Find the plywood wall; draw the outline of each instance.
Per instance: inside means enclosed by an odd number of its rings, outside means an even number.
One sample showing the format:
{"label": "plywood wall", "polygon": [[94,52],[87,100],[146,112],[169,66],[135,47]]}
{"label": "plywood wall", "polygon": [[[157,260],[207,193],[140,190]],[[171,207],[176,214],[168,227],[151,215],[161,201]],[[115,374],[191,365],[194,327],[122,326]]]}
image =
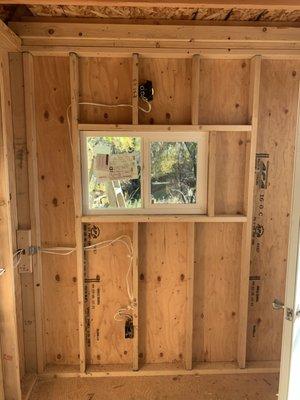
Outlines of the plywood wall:
{"label": "plywood wall", "polygon": [[139,67],[140,82],[142,83],[147,80],[151,80],[154,88],[154,96],[153,105],[151,113],[147,114],[139,112],[140,123],[151,124],[191,124],[191,60],[181,59],[141,59]]}
{"label": "plywood wall", "polygon": [[239,287],[239,278],[241,247],[241,238],[242,226],[238,224],[197,224],[196,235],[195,260],[195,288],[194,323],[194,344],[193,353],[195,361],[232,361],[236,360]]}
{"label": "plywood wall", "polygon": [[[68,60],[63,58],[36,58],[34,64],[38,152],[39,187],[41,218],[41,224],[42,246],[74,246],[74,213],[72,185],[72,168],[71,149],[67,126],[66,111],[70,102],[69,73]],[[78,311],[77,302],[76,263],[74,255],[66,257],[44,254],[42,258],[43,267],[44,297],[44,327],[46,363],[74,364],[78,363]]]}
{"label": "plywood wall", "polygon": [[[248,360],[279,360],[280,352],[282,314],[271,310],[273,297],[283,298],[286,263],[293,148],[296,118],[297,89],[299,82],[299,62],[271,61],[264,60],[262,66],[261,99],[258,136],[258,153],[268,153],[269,169],[269,182],[265,194],[263,217],[253,222],[264,226],[264,233],[259,240],[254,236],[251,269],[248,338]],[[187,223],[144,223],[139,225],[140,348],[140,363],[183,363],[184,357],[186,320],[187,260]],[[35,59],[36,111],[37,115],[39,183],[42,241],[45,246],[74,245],[74,219],[71,151],[65,112],[70,102],[68,59],[40,57]],[[231,361],[236,359],[241,235],[241,224],[197,223],[195,239],[194,335],[193,356],[194,361]],[[123,325],[113,320],[115,309],[127,303],[126,289],[124,276],[127,266],[126,253],[118,244],[111,248],[89,253],[85,271],[87,280],[97,280],[88,283],[90,292],[85,304],[87,323],[89,327],[86,344],[88,364],[130,364],[132,360],[132,343],[124,337]],[[76,271],[75,256],[62,257],[43,255],[45,349],[47,364],[78,364],[78,327]],[[204,60],[200,61],[200,83],[199,122],[205,124],[248,124],[249,60]],[[140,81],[152,80],[155,91],[151,114],[139,113],[140,124],[189,124],[191,120],[191,59],[141,59],[140,64]],[[246,134],[241,132],[221,133],[217,141],[216,182],[216,213],[241,214],[244,188]],[[116,59],[86,58],[80,60],[80,101],[111,103],[131,102],[131,59]],[[80,122],[101,123],[131,123],[131,110],[81,106]],[[92,243],[96,240],[115,237],[122,233],[132,235],[133,224],[110,223],[86,227],[86,240]],[[255,199],[255,217],[260,205],[258,190]],[[97,237],[88,236],[91,229],[100,232]]]}
{"label": "plywood wall", "polygon": [[258,158],[267,167],[267,178],[265,188],[260,184],[261,173],[257,172],[257,183],[255,192],[254,229],[252,248],[250,286],[249,318],[248,329],[248,359],[253,360],[271,359],[278,360],[280,356],[283,311],[272,311],[272,301],[276,298],[284,301],[285,280],[288,242],[290,203],[291,199],[291,187],[293,168],[295,129],[297,116],[297,104],[299,92],[300,61],[278,61],[264,60],[262,66],[262,74],[257,152]]}
{"label": "plywood wall", "polygon": [[186,310],[187,270],[187,249],[188,245],[187,224],[175,223],[167,223],[163,224],[142,224],[140,232],[140,256],[139,260],[140,296],[140,359],[146,363],[159,363],[163,362],[174,363],[179,363],[183,361],[185,345]]}
{"label": "plywood wall", "polygon": [[[85,303],[86,337],[87,357],[88,363],[105,365],[114,364],[132,364],[132,339],[125,339],[124,322],[116,321],[114,317],[118,309],[125,307],[129,304],[128,294],[126,288],[126,275],[128,271],[130,262],[129,253],[123,242],[116,242],[110,246],[102,249],[95,249],[86,253],[85,264]],[[133,224],[113,224],[85,225],[84,234],[84,238],[86,246],[125,235],[132,239]]]}

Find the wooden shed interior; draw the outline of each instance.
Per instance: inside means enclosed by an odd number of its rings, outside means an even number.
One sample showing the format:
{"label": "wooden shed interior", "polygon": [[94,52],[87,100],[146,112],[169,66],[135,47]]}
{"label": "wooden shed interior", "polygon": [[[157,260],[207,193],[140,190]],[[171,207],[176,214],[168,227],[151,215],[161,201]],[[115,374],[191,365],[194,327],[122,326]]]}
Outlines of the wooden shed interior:
{"label": "wooden shed interior", "polygon": [[[39,6],[28,0],[23,2],[5,1],[1,4],[0,47],[0,340],[0,398],[5,400],[46,399],[82,399],[119,398],[144,399],[275,399],[278,388],[284,310],[273,310],[272,301],[285,298],[286,274],[296,139],[299,134],[300,8],[298,1],[225,3],[165,1],[158,7],[153,2],[125,1],[54,1],[52,6],[41,0]],[[121,186],[111,179],[106,187],[108,203],[98,210],[90,188],[89,140],[113,142],[122,139],[139,144],[139,191],[142,205],[125,209]],[[153,143],[182,143],[196,143],[196,199],[179,204],[153,204],[153,159],[159,156],[152,148]],[[145,389],[144,397],[136,393],[138,382],[143,386],[148,376],[160,387],[162,398]],[[153,101],[141,97],[141,84],[152,81]],[[188,394],[180,393],[179,379],[189,388]],[[100,377],[104,385],[97,390],[96,383]],[[124,392],[117,387],[129,383]],[[109,391],[105,385],[116,387]],[[217,393],[215,398],[206,393]]]}

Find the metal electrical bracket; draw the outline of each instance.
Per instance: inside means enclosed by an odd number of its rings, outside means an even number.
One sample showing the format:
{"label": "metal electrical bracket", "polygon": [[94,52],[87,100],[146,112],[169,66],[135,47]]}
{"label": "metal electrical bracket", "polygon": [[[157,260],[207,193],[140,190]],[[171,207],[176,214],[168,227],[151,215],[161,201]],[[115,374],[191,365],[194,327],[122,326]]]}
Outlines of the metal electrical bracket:
{"label": "metal electrical bracket", "polygon": [[286,320],[291,321],[293,321],[294,310],[290,308],[286,307],[285,310],[285,316]]}
{"label": "metal electrical bracket", "polygon": [[29,255],[33,255],[37,254],[38,251],[38,247],[36,246],[29,246],[28,249],[28,253]]}
{"label": "metal electrical bracket", "polygon": [[280,310],[284,309],[285,311],[285,319],[289,321],[293,321],[294,314],[294,310],[290,308],[285,306],[284,303],[277,299],[275,299],[272,304],[273,309],[276,310]]}

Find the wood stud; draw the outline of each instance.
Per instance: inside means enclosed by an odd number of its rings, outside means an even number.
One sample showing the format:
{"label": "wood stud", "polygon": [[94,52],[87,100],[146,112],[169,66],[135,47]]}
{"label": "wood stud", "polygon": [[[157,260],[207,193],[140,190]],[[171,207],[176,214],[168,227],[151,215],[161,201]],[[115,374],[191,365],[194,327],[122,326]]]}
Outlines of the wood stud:
{"label": "wood stud", "polygon": [[138,125],[138,119],[139,107],[138,109],[139,101],[139,70],[138,72],[139,65],[138,54],[133,53],[132,58],[132,107],[132,124],[134,125]]}
{"label": "wood stud", "polygon": [[[26,52],[23,56],[24,88],[25,96],[26,129],[28,156],[28,170],[29,188],[30,210],[32,242],[36,247],[41,247],[40,205],[39,203],[38,180],[37,145],[37,137],[35,107],[34,69],[33,60],[33,56]],[[34,293],[35,307],[36,329],[37,357],[37,368],[39,373],[43,372],[45,366],[44,357],[44,349],[43,308],[43,291],[42,268],[42,261],[41,252],[38,252],[33,259],[34,283]]]}
{"label": "wood stud", "polygon": [[241,265],[240,282],[238,334],[238,339],[237,360],[240,368],[245,368],[246,362],[247,327],[248,310],[249,284],[250,263],[251,253],[252,223],[255,176],[255,164],[257,137],[259,102],[260,76],[261,70],[261,56],[256,56],[251,60],[250,69],[250,89],[249,112],[249,121],[252,125],[251,140],[250,145],[246,147],[247,153],[246,172],[247,178],[245,182],[247,189],[245,192],[244,207],[247,214],[247,222],[243,223],[242,238]]}
{"label": "wood stud", "polygon": [[138,248],[139,242],[139,238],[138,234],[139,228],[139,223],[133,223],[133,263],[132,265],[133,269],[132,273],[133,279],[133,295],[134,299],[133,322],[134,327],[133,350],[133,370],[136,371],[139,369],[139,267],[138,269],[139,263]]}
{"label": "wood stud", "polygon": [[187,285],[186,308],[186,333],[185,338],[186,342],[185,344],[186,348],[185,361],[185,366],[187,370],[191,370],[193,367],[193,331],[194,311],[193,313],[194,305],[194,262],[195,230],[195,223],[187,223],[187,245]]}
{"label": "wood stud", "polygon": [[191,119],[192,125],[198,125],[199,123],[199,94],[200,72],[200,58],[199,54],[195,54],[192,59],[192,81],[191,92],[192,90],[191,99]]}
{"label": "wood stud", "polygon": [[15,235],[16,223],[16,195],[14,177],[13,146],[13,134],[10,81],[8,52],[0,52],[0,240],[1,244],[0,259],[1,267],[6,270],[0,277],[0,286],[1,298],[5,300],[0,303],[1,324],[0,327],[0,356],[2,355],[0,366],[2,373],[0,377],[0,395],[4,390],[5,398],[21,400],[20,375],[21,370],[20,365],[21,358],[19,349],[18,330],[16,310],[16,304],[17,286],[13,253],[16,248],[16,239]]}
{"label": "wood stud", "polygon": [[215,215],[215,196],[216,174],[216,141],[217,137],[216,136],[216,132],[212,131],[211,131],[209,135],[209,164],[208,187],[208,191],[207,212],[209,217],[214,217]]}
{"label": "wood stud", "polygon": [[86,368],[85,330],[84,297],[84,270],[83,237],[81,217],[82,217],[82,199],[81,195],[82,191],[81,178],[80,143],[79,130],[78,131],[79,108],[79,66],[78,57],[75,53],[71,53],[69,57],[70,65],[70,78],[71,100],[71,132],[72,144],[73,166],[73,183],[75,214],[75,229],[76,251],[77,273],[78,304],[79,322],[79,343],[80,365],[80,371],[84,372]]}

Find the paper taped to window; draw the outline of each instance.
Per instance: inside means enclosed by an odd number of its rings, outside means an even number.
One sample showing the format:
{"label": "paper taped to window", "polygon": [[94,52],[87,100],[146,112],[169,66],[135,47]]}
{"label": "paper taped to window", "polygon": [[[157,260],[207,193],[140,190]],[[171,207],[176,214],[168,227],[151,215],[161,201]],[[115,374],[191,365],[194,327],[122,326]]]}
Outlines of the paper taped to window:
{"label": "paper taped to window", "polygon": [[98,179],[105,180],[119,180],[134,179],[138,179],[138,173],[136,155],[132,154],[125,153],[123,154],[115,154],[111,155],[107,154],[97,154],[94,161],[94,169],[93,173]]}

